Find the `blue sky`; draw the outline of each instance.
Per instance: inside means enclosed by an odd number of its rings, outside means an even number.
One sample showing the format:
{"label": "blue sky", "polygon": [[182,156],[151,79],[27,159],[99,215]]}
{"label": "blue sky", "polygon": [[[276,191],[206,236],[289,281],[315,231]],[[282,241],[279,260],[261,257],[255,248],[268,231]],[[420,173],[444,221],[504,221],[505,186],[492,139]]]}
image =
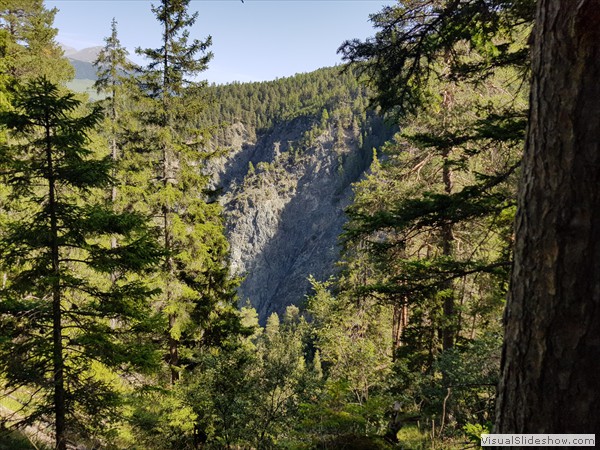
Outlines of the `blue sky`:
{"label": "blue sky", "polygon": [[[336,52],[344,40],[355,38],[363,39],[374,34],[368,15],[380,11],[384,5],[393,5],[396,1],[378,0],[247,0],[243,3],[239,0],[191,0],[190,11],[199,11],[199,17],[191,32],[191,37],[201,39],[211,34],[213,41],[212,52],[216,55],[202,78],[215,83],[225,83],[235,81],[262,81],[314,70],[321,67],[335,65],[341,61]],[[139,63],[143,61],[133,52],[136,47],[159,47],[161,29],[150,10],[151,0],[45,0],[46,7],[59,9],[54,24],[59,30],[58,41],[79,49],[90,46],[103,45],[103,40],[110,32],[110,23],[113,17],[117,19],[119,36],[122,44],[128,48],[132,60]]]}

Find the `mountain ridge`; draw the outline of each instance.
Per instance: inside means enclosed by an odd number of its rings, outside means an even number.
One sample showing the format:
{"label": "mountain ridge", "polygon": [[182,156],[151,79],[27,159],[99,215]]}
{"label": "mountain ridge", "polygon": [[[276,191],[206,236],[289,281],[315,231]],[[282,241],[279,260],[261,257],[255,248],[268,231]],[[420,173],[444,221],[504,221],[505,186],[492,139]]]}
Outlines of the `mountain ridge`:
{"label": "mountain ridge", "polygon": [[98,55],[103,48],[102,46],[94,46],[92,47],[87,47],[80,50],[70,51],[69,53],[65,52],[65,56],[72,60],[75,60],[84,62],[93,63],[97,59]]}
{"label": "mountain ridge", "polygon": [[103,47],[99,46],[87,47],[79,50],[73,47],[61,43],[60,45],[63,50],[64,55],[75,69],[75,80],[89,80],[93,81],[97,80],[96,69],[93,64]]}
{"label": "mountain ridge", "polygon": [[221,189],[228,237],[231,249],[231,267],[234,274],[244,278],[238,290],[241,306],[248,301],[256,308],[262,323],[272,313],[282,314],[288,305],[302,303],[311,290],[309,277],[324,281],[335,273],[340,254],[338,238],[346,221],[345,210],[353,198],[352,184],[362,178],[370,165],[374,148],[379,147],[391,137],[395,130],[384,123],[383,119],[368,108],[368,93],[356,80],[354,74],[335,68],[325,68],[314,72],[269,82],[216,86],[208,89],[218,103],[212,108],[213,116],[229,122],[213,139],[213,146],[228,150],[226,155],[211,163],[206,171],[213,176],[213,189]]}
{"label": "mountain ridge", "polygon": [[87,47],[79,50],[73,47],[68,46],[64,44],[60,44],[63,50],[64,55],[75,69],[75,80],[86,80],[97,81],[96,67],[92,64],[96,61],[100,52],[103,48],[102,46],[97,46]]}

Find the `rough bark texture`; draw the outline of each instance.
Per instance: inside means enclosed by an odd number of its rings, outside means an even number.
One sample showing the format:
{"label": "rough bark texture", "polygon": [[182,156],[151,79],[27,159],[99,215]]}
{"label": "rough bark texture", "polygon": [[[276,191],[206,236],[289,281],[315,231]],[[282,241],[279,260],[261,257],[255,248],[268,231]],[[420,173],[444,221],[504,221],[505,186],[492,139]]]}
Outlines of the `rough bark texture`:
{"label": "rough bark texture", "polygon": [[525,153],[516,226],[515,264],[505,318],[505,340],[497,412],[496,433],[600,433],[600,116],[600,0],[540,0],[538,4],[533,49],[533,64],[530,121]]}
{"label": "rough bark texture", "polygon": [[[457,325],[453,285],[453,281],[449,280],[440,287],[445,292],[443,302],[443,323],[441,335],[442,335],[442,346],[443,350],[449,350],[454,346],[455,338],[457,331],[456,323]],[[441,232],[442,254],[444,257],[451,258],[454,251],[454,240],[453,225],[449,223],[442,225]],[[447,195],[451,195],[453,187],[452,172],[450,168],[449,152],[447,149],[443,154],[443,162],[444,160],[442,179],[443,177],[444,191]]]}
{"label": "rough bark texture", "polygon": [[45,136],[46,146],[46,162],[48,186],[48,209],[50,213],[50,228],[52,280],[53,348],[53,371],[55,427],[56,435],[56,450],[66,450],[66,396],[64,378],[65,365],[64,360],[62,334],[62,314],[60,256],[59,251],[59,236],[57,215],[56,182],[54,172],[54,164],[52,152],[50,127],[47,123]]}

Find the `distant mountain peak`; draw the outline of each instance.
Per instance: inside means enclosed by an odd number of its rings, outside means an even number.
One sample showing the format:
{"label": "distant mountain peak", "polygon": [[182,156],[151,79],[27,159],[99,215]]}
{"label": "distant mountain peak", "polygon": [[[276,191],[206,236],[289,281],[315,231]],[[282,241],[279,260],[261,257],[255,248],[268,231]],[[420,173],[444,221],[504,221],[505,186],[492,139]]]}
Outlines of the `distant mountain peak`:
{"label": "distant mountain peak", "polygon": [[85,62],[92,63],[96,60],[99,54],[103,47],[101,46],[93,46],[95,47],[90,47],[79,50],[68,54],[65,51],[65,55],[71,59]]}
{"label": "distant mountain peak", "polygon": [[97,80],[96,69],[93,64],[97,59],[99,54],[102,50],[104,46],[99,46],[87,47],[80,50],[70,46],[61,43],[60,45],[64,51],[64,55],[68,58],[75,69],[76,70],[75,79]]}
{"label": "distant mountain peak", "polygon": [[64,44],[60,44],[64,52],[64,55],[68,58],[75,70],[75,80],[91,80],[93,81],[97,79],[96,68],[93,66],[93,62],[97,59],[99,53],[103,47],[99,46],[89,47],[79,50],[73,47]]}
{"label": "distant mountain peak", "polygon": [[76,48],[69,46],[65,44],[59,44],[62,49],[63,49],[64,55],[68,57],[78,51]]}

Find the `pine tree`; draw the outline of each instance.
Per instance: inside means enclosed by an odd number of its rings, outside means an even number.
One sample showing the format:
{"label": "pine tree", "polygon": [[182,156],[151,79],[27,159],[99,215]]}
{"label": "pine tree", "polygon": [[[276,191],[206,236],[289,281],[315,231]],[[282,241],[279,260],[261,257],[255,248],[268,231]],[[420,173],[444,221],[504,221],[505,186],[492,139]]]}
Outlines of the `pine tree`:
{"label": "pine tree", "polygon": [[189,42],[189,28],[195,23],[197,13],[191,15],[187,12],[189,0],[165,0],[152,9],[163,28],[161,47],[154,49],[136,50],[150,61],[140,77],[141,89],[147,103],[142,108],[141,120],[148,132],[145,137],[149,159],[160,163],[154,167],[148,202],[154,207],[153,213],[159,222],[166,256],[163,263],[161,279],[163,293],[160,303],[162,311],[168,316],[167,344],[171,383],[178,381],[182,362],[191,355],[181,355],[182,348],[217,342],[224,337],[222,327],[227,328],[236,315],[233,310],[234,284],[229,278],[226,260],[228,245],[225,238],[220,208],[206,193],[207,177],[201,173],[207,153],[201,150],[207,139],[203,131],[194,125],[194,118],[202,108],[201,89],[205,83],[190,81],[205,69],[212,56],[207,50],[211,43],[211,38],[201,41],[195,39]]}
{"label": "pine tree", "polygon": [[[397,179],[388,181],[407,191],[393,199],[388,195],[381,206],[369,204],[374,195],[367,193],[350,211],[352,220],[346,236],[350,239],[375,242],[370,246],[374,254],[381,256],[387,279],[374,289],[392,296],[404,306],[410,297],[413,302],[438,297],[432,306],[439,311],[428,318],[439,325],[439,336],[443,350],[451,349],[460,331],[461,313],[456,302],[455,281],[477,273],[494,273],[506,277],[509,260],[507,251],[482,250],[473,238],[472,252],[457,249],[455,235],[465,234],[468,222],[475,223],[468,234],[485,237],[486,229],[496,234],[501,230],[487,225],[505,223],[499,218],[510,212],[514,204],[514,190],[508,186],[518,165],[515,149],[520,145],[525,125],[522,96],[517,88],[509,87],[505,95],[497,91],[496,86],[518,78],[517,72],[506,66],[523,64],[518,32],[502,28],[505,22],[515,21],[517,5],[497,5],[493,2],[450,2],[438,1],[429,8],[418,2],[406,2],[401,6],[385,9],[375,17],[375,24],[382,29],[373,40],[347,42],[341,49],[350,61],[366,63],[358,68],[367,73],[370,81],[377,89],[374,102],[400,119],[405,131],[388,150],[393,156],[386,167],[397,166],[386,172]],[[486,23],[471,23],[474,14],[485,18]],[[411,29],[407,25],[418,17],[418,25]],[[391,76],[399,85],[389,86]],[[498,65],[503,71],[492,73]],[[409,110],[418,117],[406,115]]]}
{"label": "pine tree", "polygon": [[9,36],[5,50],[5,63],[7,67],[7,72],[14,80],[29,80],[43,75],[53,82],[63,82],[73,78],[74,70],[67,59],[63,57],[63,51],[55,41],[57,30],[52,26],[57,10],[56,8],[49,10],[44,7],[43,0],[30,0],[26,1],[14,0],[4,0],[0,5],[0,29],[6,30]]}
{"label": "pine tree", "polygon": [[[123,137],[128,120],[124,116],[129,115],[128,101],[130,97],[127,92],[132,88],[131,74],[134,69],[133,64],[129,62],[127,58],[128,52],[121,44],[118,38],[116,19],[112,19],[111,26],[111,35],[105,39],[106,45],[99,53],[97,58],[94,62],[98,77],[94,85],[98,93],[107,95],[107,98],[102,102],[106,104],[104,124],[102,128],[102,133],[107,139],[113,165],[112,181],[110,189],[110,201],[114,207],[117,201],[119,178],[117,174],[122,153]],[[116,247],[117,243],[113,237],[111,246]]]}
{"label": "pine tree", "polygon": [[[516,177],[526,122],[520,70],[526,67],[528,51],[526,37],[531,21],[531,1],[480,0],[423,2],[410,0],[384,10],[372,17],[378,31],[373,39],[348,41],[339,49],[375,89],[373,103],[398,120],[403,130],[386,149],[388,155],[375,176],[358,185],[355,204],[349,209],[350,219],[346,232],[350,261],[366,250],[371,256],[371,280],[357,289],[359,295],[371,294],[396,307],[394,331],[402,329],[396,354],[398,362],[405,365],[400,386],[416,374],[435,383],[435,371],[448,368],[440,363],[440,356],[455,354],[454,346],[477,338],[474,325],[466,332],[466,316],[476,321],[497,323],[511,263],[511,218],[514,213]],[[441,384],[447,387],[451,376],[442,371]]]}
{"label": "pine tree", "polygon": [[[87,135],[99,122],[102,113],[97,108],[84,115],[75,115],[82,105],[71,93],[60,95],[58,87],[43,77],[27,83],[15,96],[12,111],[1,115],[1,123],[10,133],[8,143],[0,147],[0,170],[11,195],[11,214],[0,238],[2,269],[8,273],[1,290],[0,311],[2,336],[0,342],[0,368],[3,375],[4,394],[27,398],[17,416],[17,425],[26,425],[53,417],[57,449],[66,450],[68,439],[90,430],[93,426],[109,428],[119,402],[115,383],[100,376],[100,372],[115,370],[119,373],[149,369],[158,362],[151,344],[141,337],[152,329],[149,298],[153,293],[136,274],[143,274],[157,264],[160,255],[158,246],[144,218],[132,213],[114,213],[101,202],[94,201],[98,189],[104,189],[110,182],[110,159],[97,159],[87,147]],[[120,248],[110,248],[108,236],[120,236]],[[119,272],[119,278],[109,284],[107,274]]]}

